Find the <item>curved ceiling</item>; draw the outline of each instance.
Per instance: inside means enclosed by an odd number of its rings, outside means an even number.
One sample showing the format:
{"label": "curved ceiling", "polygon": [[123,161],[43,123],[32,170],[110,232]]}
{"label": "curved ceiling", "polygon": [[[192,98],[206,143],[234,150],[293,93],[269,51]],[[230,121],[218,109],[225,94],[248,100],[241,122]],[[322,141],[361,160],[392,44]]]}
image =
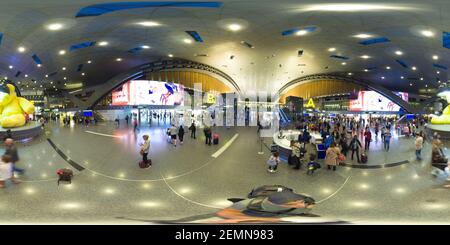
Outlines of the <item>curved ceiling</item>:
{"label": "curved ceiling", "polygon": [[[327,1],[270,0],[225,0],[203,5],[196,1],[189,4],[184,1],[171,2],[137,1],[132,3],[133,9],[128,1],[109,1],[113,5],[105,6],[92,6],[103,2],[83,0],[1,0],[0,8],[0,76],[20,82],[22,86],[64,89],[64,83],[84,82],[84,86],[98,85],[119,74],[139,65],[164,58],[171,54],[176,58],[189,59],[216,67],[231,76],[243,91],[263,90],[276,91],[288,82],[298,77],[319,73],[341,73],[356,78],[370,80],[393,90],[417,92],[421,89],[436,88],[448,80],[447,68],[450,64],[449,49],[444,46],[443,32],[450,31],[450,4],[445,0],[430,0],[425,2],[417,0],[399,0],[382,3],[378,1],[349,1],[331,4]],[[20,46],[25,48],[24,52],[17,51]]]}

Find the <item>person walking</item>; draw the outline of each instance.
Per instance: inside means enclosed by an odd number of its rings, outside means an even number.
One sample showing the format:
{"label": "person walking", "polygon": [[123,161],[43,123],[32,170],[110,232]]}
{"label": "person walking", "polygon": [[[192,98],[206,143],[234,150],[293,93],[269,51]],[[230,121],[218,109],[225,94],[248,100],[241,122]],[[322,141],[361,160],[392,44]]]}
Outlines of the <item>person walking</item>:
{"label": "person walking", "polygon": [[423,147],[423,138],[420,133],[416,135],[415,143],[416,155],[416,159],[418,160],[422,160],[421,156],[421,152]]}
{"label": "person walking", "polygon": [[177,144],[177,129],[175,125],[173,123],[169,130],[170,135],[172,143],[174,146],[175,148]]}
{"label": "person walking", "polygon": [[365,150],[368,151],[369,149],[372,135],[370,130],[369,127],[366,127],[364,134],[365,142]]}
{"label": "person walking", "polygon": [[129,115],[126,115],[125,120],[127,125],[129,125]]}
{"label": "person walking", "polygon": [[340,151],[335,142],[333,142],[327,150],[326,153],[325,160],[325,164],[326,164],[328,169],[330,170],[332,166],[334,172],[336,169],[336,168],[338,161],[338,157],[340,153]]}
{"label": "person walking", "polygon": [[9,155],[11,157],[12,169],[13,172],[18,172],[19,174],[23,174],[25,171],[26,170],[16,167],[15,164],[18,160],[19,162],[19,157],[17,148],[14,143],[14,140],[11,138],[7,138],[4,143],[5,143],[5,155]]}
{"label": "person walking", "polygon": [[383,136],[384,144],[384,149],[387,151],[389,151],[390,145],[391,135],[392,137],[389,127],[387,127],[384,133],[384,138]]}
{"label": "person walking", "polygon": [[360,161],[359,148],[362,147],[361,142],[359,141],[357,136],[355,135],[351,141],[350,143],[350,147],[352,151],[351,157],[352,161],[354,158],[354,154],[356,151],[357,161],[358,163],[362,162]]}
{"label": "person walking", "polygon": [[191,138],[197,139],[196,138],[196,127],[194,122],[192,122],[191,127],[190,125],[189,129],[191,132]]}
{"label": "person walking", "polygon": [[207,144],[211,145],[211,141],[212,135],[211,127],[209,126],[205,126],[204,131],[205,137],[206,139],[205,144]]}
{"label": "person walking", "polygon": [[185,133],[184,129],[182,125],[181,124],[178,130],[178,137],[181,145],[182,144],[183,144],[184,135]]}
{"label": "person walking", "polygon": [[149,167],[151,166],[151,162],[149,162],[148,157],[150,147],[150,143],[149,136],[147,135],[143,135],[143,138],[144,142],[140,144],[140,153],[142,156],[142,158],[143,164],[144,162],[146,166]]}

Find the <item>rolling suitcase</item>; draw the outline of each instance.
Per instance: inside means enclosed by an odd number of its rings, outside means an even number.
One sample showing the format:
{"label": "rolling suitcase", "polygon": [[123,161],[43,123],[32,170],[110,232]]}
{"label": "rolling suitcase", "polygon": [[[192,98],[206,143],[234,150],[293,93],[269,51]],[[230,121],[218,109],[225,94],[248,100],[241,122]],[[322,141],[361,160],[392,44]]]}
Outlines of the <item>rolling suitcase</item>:
{"label": "rolling suitcase", "polygon": [[213,134],[213,144],[215,145],[219,144],[219,135],[217,134]]}
{"label": "rolling suitcase", "polygon": [[368,159],[366,154],[364,153],[362,153],[361,156],[361,162],[363,163],[367,163],[367,161]]}
{"label": "rolling suitcase", "polygon": [[139,163],[139,167],[142,168],[148,168],[152,165],[152,161],[149,159],[148,158],[147,162],[141,161]]}
{"label": "rolling suitcase", "polygon": [[66,169],[59,169],[57,172],[57,174],[59,177],[57,182],[59,186],[59,184],[62,180],[63,181],[71,183],[71,180],[73,176],[73,171],[70,169],[64,168]]}

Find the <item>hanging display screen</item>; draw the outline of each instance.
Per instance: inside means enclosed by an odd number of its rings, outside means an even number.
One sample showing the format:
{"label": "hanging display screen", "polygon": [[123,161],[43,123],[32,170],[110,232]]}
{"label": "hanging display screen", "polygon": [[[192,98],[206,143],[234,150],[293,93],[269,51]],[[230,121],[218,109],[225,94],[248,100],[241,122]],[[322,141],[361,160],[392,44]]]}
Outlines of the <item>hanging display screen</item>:
{"label": "hanging display screen", "polygon": [[[384,96],[374,91],[360,91],[358,94],[358,98],[354,100],[350,100],[350,104],[349,109],[351,111],[384,111],[397,112],[400,110],[400,106],[390,100]],[[408,101],[408,93],[398,92],[394,93],[403,99],[403,100]]]}
{"label": "hanging display screen", "polygon": [[116,106],[133,105],[153,105],[184,106],[184,86],[175,83],[144,80],[133,80],[124,84],[118,89],[112,92],[112,105]]}

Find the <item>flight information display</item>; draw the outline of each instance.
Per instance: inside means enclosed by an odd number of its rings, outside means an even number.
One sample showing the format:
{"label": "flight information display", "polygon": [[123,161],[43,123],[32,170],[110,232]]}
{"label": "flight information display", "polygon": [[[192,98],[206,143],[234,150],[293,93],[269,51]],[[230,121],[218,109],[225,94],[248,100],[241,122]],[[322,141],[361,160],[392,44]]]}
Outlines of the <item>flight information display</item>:
{"label": "flight information display", "polygon": [[116,106],[133,105],[164,105],[173,106],[184,105],[184,89],[183,85],[169,82],[164,82],[144,80],[133,80],[125,83],[118,89],[112,92],[112,105]]}

